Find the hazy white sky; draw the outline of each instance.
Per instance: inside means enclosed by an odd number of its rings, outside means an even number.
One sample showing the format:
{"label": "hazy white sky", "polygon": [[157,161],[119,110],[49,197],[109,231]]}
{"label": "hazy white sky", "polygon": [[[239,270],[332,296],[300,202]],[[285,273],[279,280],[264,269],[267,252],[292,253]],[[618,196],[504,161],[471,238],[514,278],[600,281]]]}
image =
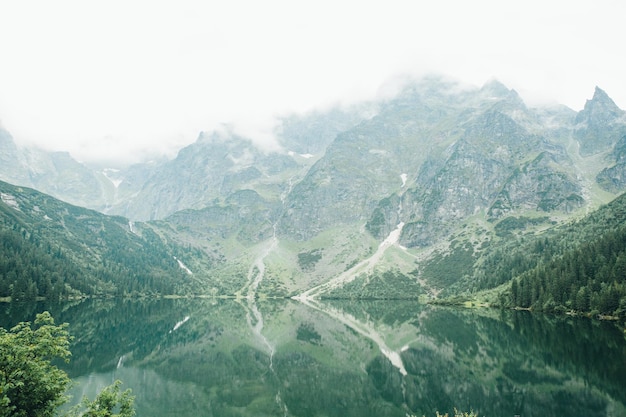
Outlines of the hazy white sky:
{"label": "hazy white sky", "polygon": [[0,0],[0,122],[18,141],[33,142],[50,149],[70,151],[84,161],[100,155],[134,158],[147,148],[162,152],[194,141],[201,130],[211,130],[226,122],[234,126],[235,130],[262,139],[270,137],[272,118],[279,114],[374,97],[382,84],[395,75],[435,72],[478,86],[494,77],[517,91],[529,102],[552,99],[580,111],[596,85],[606,90],[621,108],[626,108],[626,2],[621,0],[570,1],[552,0],[440,0],[436,1],[246,0],[212,1],[204,0],[138,1]]}

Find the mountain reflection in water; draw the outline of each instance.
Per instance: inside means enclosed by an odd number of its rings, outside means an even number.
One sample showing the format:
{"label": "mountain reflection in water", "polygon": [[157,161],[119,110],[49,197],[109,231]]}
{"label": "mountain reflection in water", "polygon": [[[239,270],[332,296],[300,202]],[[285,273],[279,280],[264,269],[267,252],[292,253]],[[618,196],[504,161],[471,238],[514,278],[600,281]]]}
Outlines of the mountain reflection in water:
{"label": "mountain reflection in water", "polygon": [[566,317],[535,315],[525,312],[439,308],[403,301],[353,301],[317,302],[312,306],[290,300],[262,301],[257,304],[264,324],[259,338],[246,306],[232,300],[95,300],[54,306],[0,304],[0,326],[9,327],[22,320],[33,320],[34,314],[47,308],[58,322],[69,322],[73,339],[71,363],[62,365],[74,380],[73,403],[85,395],[93,397],[98,390],[119,378],[134,392],[138,416],[377,416],[435,415],[435,411],[474,410],[485,416],[626,416],[626,341],[622,332],[609,323]]}

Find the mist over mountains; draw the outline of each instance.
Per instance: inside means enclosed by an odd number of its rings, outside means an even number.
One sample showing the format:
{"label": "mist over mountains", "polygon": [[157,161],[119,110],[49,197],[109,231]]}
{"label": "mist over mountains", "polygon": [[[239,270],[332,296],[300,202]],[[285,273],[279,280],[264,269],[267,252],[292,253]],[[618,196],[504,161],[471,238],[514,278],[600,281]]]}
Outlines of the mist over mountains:
{"label": "mist over mountains", "polygon": [[580,218],[616,198],[626,187],[626,112],[618,108],[606,92],[597,87],[580,113],[563,106],[529,108],[517,92],[494,80],[477,89],[461,89],[456,83],[428,77],[407,85],[393,98],[283,118],[276,135],[282,150],[270,152],[256,147],[253,140],[228,131],[200,133],[196,142],[180,150],[174,159],[134,165],[122,170],[94,169],[79,163],[66,153],[54,153],[16,146],[9,132],[0,129],[0,179],[12,184],[37,189],[69,203],[139,222],[150,222],[164,240],[197,248],[215,259],[210,275],[227,281],[240,274],[244,286],[249,263],[264,252],[265,279],[260,288],[290,295],[351,268],[374,254],[377,246],[395,232],[398,240],[365,274],[378,270],[398,269],[408,274],[433,257],[461,248],[475,259],[486,246],[497,243],[499,224],[511,224],[511,219],[523,219],[513,234],[531,234]]}

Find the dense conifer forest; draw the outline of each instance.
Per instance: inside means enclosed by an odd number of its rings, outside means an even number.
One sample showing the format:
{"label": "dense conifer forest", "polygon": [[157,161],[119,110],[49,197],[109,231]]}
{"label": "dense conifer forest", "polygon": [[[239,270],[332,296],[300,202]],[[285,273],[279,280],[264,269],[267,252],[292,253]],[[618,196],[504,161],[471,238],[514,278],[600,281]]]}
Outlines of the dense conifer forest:
{"label": "dense conifer forest", "polygon": [[619,317],[622,322],[626,321],[626,194],[622,196],[579,221],[538,235],[514,239],[485,256],[484,261],[474,270],[472,279],[474,290],[492,288],[504,283],[510,283],[510,288],[500,299],[502,306],[529,308],[539,311],[570,311]]}
{"label": "dense conifer forest", "polygon": [[0,189],[5,197],[11,196],[12,205],[0,204],[0,297],[9,297],[16,301],[27,301],[42,297],[52,300],[84,295],[95,296],[164,295],[191,291],[195,284],[194,280],[178,263],[175,256],[181,257],[186,249],[173,244],[166,245],[155,231],[148,227],[132,232],[126,219],[114,216],[106,216],[96,212],[70,205],[30,189],[0,183]]}
{"label": "dense conifer forest", "polygon": [[512,280],[509,301],[514,306],[545,311],[566,310],[616,316],[626,320],[626,226],[618,230],[609,232],[594,241],[582,243],[579,248],[568,251],[548,262],[541,264]]}

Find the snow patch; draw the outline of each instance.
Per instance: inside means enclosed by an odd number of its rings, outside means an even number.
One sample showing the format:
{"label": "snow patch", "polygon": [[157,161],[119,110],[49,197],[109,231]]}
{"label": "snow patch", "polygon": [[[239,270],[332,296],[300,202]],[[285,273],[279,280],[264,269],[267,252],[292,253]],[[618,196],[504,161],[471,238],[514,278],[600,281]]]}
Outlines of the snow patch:
{"label": "snow patch", "polygon": [[182,320],[176,323],[172,330],[169,331],[169,333],[173,333],[172,332],[177,330],[181,326],[190,319],[190,316],[184,316],[186,317]]}
{"label": "snow patch", "polygon": [[379,248],[385,249],[393,245],[398,242],[400,236],[403,228],[405,224],[404,222],[400,222],[397,226],[379,246]]}
{"label": "snow patch", "polygon": [[193,274],[191,270],[181,261],[176,257],[174,255],[174,259],[178,262],[179,267],[187,272],[187,274],[191,275]]}
{"label": "snow patch", "polygon": [[111,177],[110,174],[119,172],[119,170],[110,168],[109,168],[102,170],[102,174],[115,186],[116,190],[123,181],[123,179],[116,179]]}
{"label": "snow patch", "polygon": [[11,207],[19,211],[21,211],[17,202],[15,196],[8,194],[4,193],[0,193],[0,198],[2,202],[3,202],[10,207]]}
{"label": "snow patch", "polygon": [[346,271],[326,282],[310,289],[297,296],[291,297],[294,299],[304,303],[317,297],[323,293],[340,287],[353,281],[359,274],[371,272],[375,266],[380,260],[387,249],[392,246],[397,244],[405,223],[401,221],[397,226],[379,246],[376,252],[369,258],[365,259]]}
{"label": "snow patch", "polygon": [[314,157],[314,155],[309,153],[303,154],[297,154],[296,152],[292,151],[288,151],[288,155],[293,157],[297,155],[298,156],[306,159],[310,159],[310,158]]}
{"label": "snow patch", "polygon": [[402,186],[403,188],[406,184],[406,183],[408,176],[406,173],[402,173],[400,176],[400,177],[402,181]]}

